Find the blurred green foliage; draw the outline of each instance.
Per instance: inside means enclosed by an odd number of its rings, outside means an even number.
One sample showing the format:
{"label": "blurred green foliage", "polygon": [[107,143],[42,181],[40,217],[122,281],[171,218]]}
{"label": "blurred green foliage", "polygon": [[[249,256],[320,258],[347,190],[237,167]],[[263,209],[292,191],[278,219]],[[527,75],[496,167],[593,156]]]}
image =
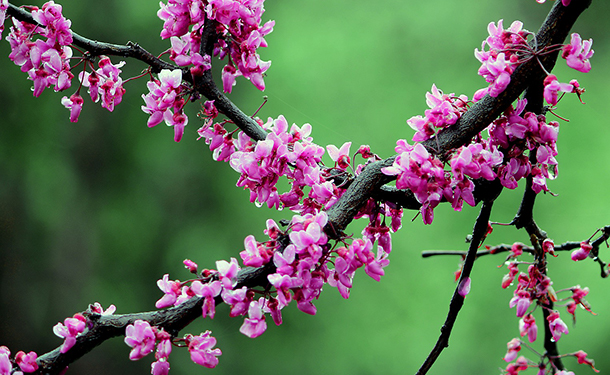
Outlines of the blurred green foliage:
{"label": "blurred green foliage", "polygon": [[[111,114],[86,98],[79,123],[71,124],[60,100],[63,95],[46,90],[38,100],[31,95],[31,82],[6,58],[0,59],[0,181],[0,343],[13,350],[47,352],[62,343],[51,331],[53,325],[94,302],[116,305],[119,313],[151,310],[161,294],[154,283],[166,272],[173,278],[188,279],[181,262],[188,257],[204,267],[214,267],[215,260],[237,257],[248,233],[261,237],[266,218],[290,218],[290,212],[274,212],[248,204],[248,193],[234,187],[237,176],[227,164],[213,162],[205,143],[196,141],[197,105],[192,105],[186,135],[180,144],[173,143],[173,131],[161,125],[148,130],[140,96],[146,91],[143,79],[127,83],[124,101]],[[269,101],[258,114],[263,118],[284,114],[290,123],[311,123],[318,144],[369,144],[382,158],[392,155],[396,139],[413,136],[404,120],[426,109],[424,95],[434,82],[443,91],[469,95],[484,85],[473,52],[487,35],[486,24],[504,18],[506,25],[518,18],[534,32],[552,5],[529,0],[498,2],[430,0],[425,2],[383,1],[267,1],[265,19],[277,20],[261,58],[274,61],[266,79],[267,90],[262,94],[241,78],[231,97],[246,113],[253,113],[267,94]],[[189,362],[186,350],[174,349],[171,374],[300,373],[373,374],[415,373],[436,340],[454,287],[453,277],[459,258],[421,258],[420,251],[434,249],[463,249],[479,208],[467,207],[459,214],[441,205],[431,226],[424,226],[414,213],[406,212],[403,229],[395,235],[391,263],[379,284],[360,272],[347,302],[331,287],[321,296],[315,318],[288,307],[281,328],[271,324],[266,334],[252,341],[238,332],[242,319],[230,319],[224,306],[213,321],[200,319],[188,329],[195,334],[211,328],[223,352],[218,369],[208,370]],[[561,60],[555,72],[563,82],[576,77],[587,90],[584,107],[572,95],[563,99],[557,112],[571,121],[562,122],[559,143],[560,176],[548,186],[559,196],[539,196],[535,218],[556,242],[587,239],[598,226],[607,225],[609,157],[607,151],[610,136],[605,127],[610,116],[606,93],[610,77],[607,2],[595,1],[575,26],[584,38],[594,38],[593,70],[588,76],[566,68]],[[518,320],[508,307],[511,291],[500,289],[503,256],[481,258],[474,267],[472,290],[459,317],[448,347],[430,374],[499,373],[506,343],[518,334]],[[157,55],[170,45],[157,37],[161,26],[155,1],[65,1],[61,3],[76,32],[91,38],[116,43],[137,42]],[[607,356],[610,300],[596,264],[589,261],[576,264],[563,254],[548,265],[557,290],[577,284],[591,287],[589,299],[597,317],[580,310],[577,324],[558,346],[563,353],[584,348],[604,372],[610,370]],[[119,338],[107,342],[71,367],[70,373],[105,374],[148,373],[151,357],[132,364],[128,359],[128,349]],[[509,222],[519,206],[521,190],[504,192],[493,210],[494,221]],[[510,227],[497,226],[486,244],[527,242],[526,236]],[[123,78],[137,75],[145,67],[137,61],[127,61]],[[590,372],[567,358],[566,365],[581,374]],[[355,223],[349,229],[358,236],[363,224]],[[9,55],[8,44],[1,42],[0,54]]]}

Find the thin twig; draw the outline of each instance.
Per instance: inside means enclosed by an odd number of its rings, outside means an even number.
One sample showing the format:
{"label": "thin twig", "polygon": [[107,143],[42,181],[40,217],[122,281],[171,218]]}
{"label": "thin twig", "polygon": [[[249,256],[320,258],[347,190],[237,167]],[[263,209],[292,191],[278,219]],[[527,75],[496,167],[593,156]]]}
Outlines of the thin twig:
{"label": "thin twig", "polygon": [[482,204],[481,210],[474,226],[472,238],[469,248],[462,270],[460,278],[451,300],[447,317],[441,329],[441,333],[434,347],[416,374],[417,375],[424,375],[432,366],[441,353],[443,349],[449,346],[449,338],[458,314],[464,302],[464,298],[459,293],[460,287],[466,278],[469,278],[476,257],[477,251],[487,233],[488,225],[493,204],[493,201],[487,201]]}

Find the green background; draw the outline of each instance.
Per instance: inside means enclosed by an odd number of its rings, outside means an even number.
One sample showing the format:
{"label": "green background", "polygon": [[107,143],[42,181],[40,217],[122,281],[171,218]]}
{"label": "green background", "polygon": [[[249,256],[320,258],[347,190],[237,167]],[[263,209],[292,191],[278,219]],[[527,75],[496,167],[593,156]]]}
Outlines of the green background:
{"label": "green background", "polygon": [[[161,293],[155,283],[166,272],[174,279],[188,279],[181,260],[187,258],[212,269],[216,260],[237,257],[248,234],[261,238],[266,218],[290,218],[290,212],[275,212],[248,204],[248,193],[234,186],[238,176],[226,163],[213,162],[204,141],[197,141],[197,104],[190,105],[190,121],[182,143],[173,142],[173,130],[161,125],[148,130],[140,96],[147,91],[144,78],[126,84],[125,99],[111,114],[87,98],[79,122],[73,125],[59,100],[76,89],[59,94],[46,89],[39,99],[31,97],[31,83],[7,57],[0,62],[0,346],[44,354],[62,343],[52,332],[53,325],[96,301],[117,306],[117,314],[152,310]],[[267,37],[269,48],[260,50],[262,58],[273,62],[265,81],[268,89],[262,94],[242,77],[230,97],[247,113],[254,113],[266,94],[270,99],[258,115],[263,118],[284,114],[290,123],[312,123],[314,140],[321,145],[353,142],[352,152],[363,143],[384,158],[392,155],[396,139],[413,136],[405,120],[427,109],[424,96],[434,82],[443,91],[469,95],[484,85],[473,51],[487,35],[486,24],[504,18],[506,27],[517,18],[535,32],[553,3],[539,5],[533,0],[505,1],[321,1],[269,1],[263,18],[277,20],[274,32]],[[454,287],[453,278],[459,259],[450,257],[422,259],[421,250],[463,249],[479,208],[466,207],[459,213],[445,205],[436,208],[434,225],[424,226],[414,212],[406,212],[403,229],[393,237],[392,261],[379,284],[359,271],[349,301],[343,300],[334,288],[328,287],[316,304],[319,313],[313,318],[291,306],[284,310],[284,324],[277,328],[268,318],[269,330],[257,340],[240,335],[241,318],[228,318],[228,308],[219,307],[215,320],[198,320],[185,331],[197,334],[210,328],[223,351],[218,368],[209,370],[189,362],[187,350],[175,348],[170,358],[173,374],[280,374],[284,373],[389,374],[415,373],[436,341]],[[576,77],[587,90],[583,107],[573,95],[563,99],[557,112],[571,122],[561,122],[559,147],[560,177],[548,185],[558,196],[539,196],[535,219],[556,243],[584,240],[608,221],[608,97],[610,70],[607,22],[609,4],[596,0],[575,25],[582,37],[594,39],[593,71],[586,75],[567,68],[561,59],[555,72],[563,82]],[[513,291],[500,289],[503,255],[477,260],[472,277],[472,288],[450,340],[450,345],[429,374],[498,374],[508,340],[518,335],[518,319],[508,305]],[[69,1],[61,3],[74,31],[91,38],[116,43],[137,42],[156,55],[170,46],[158,37],[161,28],[156,1]],[[598,266],[590,261],[573,263],[566,252],[548,264],[556,290],[579,284],[591,288],[588,298],[597,316],[578,310],[578,324],[573,327],[566,312],[561,313],[572,332],[558,343],[562,353],[585,349],[604,373],[609,371],[610,303],[607,280],[600,279]],[[107,342],[71,366],[71,374],[148,373],[152,356],[134,363],[128,360],[129,348],[118,338]],[[491,220],[509,223],[518,208],[523,186],[515,191],[505,191],[494,207]],[[525,232],[497,225],[487,244],[527,242]],[[122,78],[134,76],[145,67],[138,61],[127,61]],[[565,364],[579,374],[593,373],[570,357]],[[363,225],[355,222],[348,230],[358,235]],[[3,40],[0,52],[5,57],[11,51]],[[533,359],[536,355],[525,348],[521,353]]]}

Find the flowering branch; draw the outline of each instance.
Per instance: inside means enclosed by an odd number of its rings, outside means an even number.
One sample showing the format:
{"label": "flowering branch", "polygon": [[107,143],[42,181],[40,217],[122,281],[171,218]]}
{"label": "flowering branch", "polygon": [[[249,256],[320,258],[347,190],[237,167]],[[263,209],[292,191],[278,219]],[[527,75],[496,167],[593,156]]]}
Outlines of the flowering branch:
{"label": "flowering branch", "polygon": [[[433,154],[442,155],[469,142],[473,137],[484,129],[519,97],[518,96],[533,82],[544,78],[544,72],[537,61],[533,59],[518,67],[511,76],[510,83],[505,90],[496,97],[488,95],[476,103],[458,119],[455,124],[440,131],[435,137],[423,142],[427,150]],[[329,222],[327,233],[340,232],[345,229],[361,208],[377,189],[391,181],[392,177],[384,174],[381,169],[391,166],[396,159],[396,155],[386,159],[370,164],[353,182],[339,201],[328,210]],[[591,4],[591,0],[572,1],[568,7],[564,7],[560,2],[556,2],[535,37],[538,49],[563,42],[579,15]],[[558,55],[558,51],[540,57],[540,61],[547,71],[551,71]]]}
{"label": "flowering branch", "polygon": [[[176,64],[167,63],[132,42],[124,46],[91,41],[72,32],[58,5],[49,0],[41,9],[30,7],[31,13],[0,0],[0,10],[16,18],[7,39],[11,45],[10,57],[34,83],[34,97],[50,86],[59,91],[69,88],[73,77],[71,44],[85,50],[79,62],[84,64],[76,93],[61,100],[70,111],[70,120],[76,122],[83,102],[79,89],[86,86],[93,101],[112,111],[125,91],[119,73],[124,61],[114,65],[106,55],[129,57],[146,62],[149,94],[143,95],[149,128],[163,122],[174,128],[174,140],[180,142],[189,118],[184,113],[185,104],[206,97],[201,114],[205,124],[197,132],[209,144],[215,159],[227,161],[240,175],[237,185],[250,190],[250,201],[299,213],[280,227],[269,219],[265,233],[270,239],[260,243],[248,235],[240,255],[246,268],[241,268],[235,258],[216,262],[217,270],[197,271],[197,265],[187,259],[184,264],[196,277],[183,283],[166,275],[157,284],[164,294],[155,306],[163,311],[121,315],[105,312],[95,305],[55,326],[54,333],[65,339],[61,347],[36,359],[36,353],[17,353],[11,361],[8,348],[0,347],[0,369],[13,369],[13,362],[26,372],[56,373],[110,337],[125,335],[125,342],[132,348],[130,359],[137,360],[156,350],[152,374],[167,374],[172,343],[187,347],[194,362],[207,367],[215,367],[221,354],[209,332],[177,338],[179,331],[200,315],[214,317],[216,304],[225,303],[231,307],[230,316],[247,316],[239,331],[254,339],[266,330],[265,313],[279,326],[282,322],[281,310],[293,301],[302,312],[316,315],[314,303],[326,283],[337,288],[341,296],[348,299],[355,271],[360,268],[379,282],[391,251],[390,233],[401,228],[402,208],[420,209],[425,223],[432,223],[434,207],[444,200],[460,211],[464,201],[472,206],[484,201],[440,338],[418,373],[425,374],[448,343],[449,335],[471,285],[469,276],[480,246],[491,229],[488,225],[492,204],[504,187],[515,189],[520,178],[528,177],[524,199],[513,224],[529,231],[536,263],[521,276],[510,307],[517,307],[517,316],[523,317],[533,300],[542,308],[546,322],[545,359],[550,360],[554,369],[563,369],[555,343],[567,329],[553,308],[545,255],[553,246],[532,219],[535,194],[547,188],[545,179],[554,177],[558,122],[547,122],[542,114],[542,96],[552,105],[557,104],[557,92],[582,93],[577,83],[560,84],[549,74],[562,47],[569,66],[584,72],[590,70],[591,44],[573,33],[570,46],[559,47],[581,12],[590,4],[590,0],[557,1],[531,45],[519,21],[508,29],[490,24],[490,35],[484,43],[491,50],[474,52],[483,65],[478,71],[491,85],[474,94],[473,99],[444,94],[434,86],[427,98],[426,118],[416,116],[406,122],[417,130],[413,146],[399,139],[395,156],[383,160],[362,145],[353,158],[360,154],[367,164],[352,165],[349,150],[352,142],[324,148],[313,143],[310,124],[290,127],[283,116],[265,122],[244,113],[219,90],[212,77],[212,55],[228,61],[222,70],[223,92],[230,93],[237,77],[244,76],[262,91],[265,87],[263,77],[271,62],[262,61],[256,51],[267,44],[264,37],[273,30],[273,20],[261,25],[262,1],[205,0],[196,2],[173,0],[160,4],[159,17],[165,21],[161,37],[170,39],[169,58]],[[370,220],[360,239],[344,235],[347,225],[358,216]],[[587,240],[571,256],[579,261],[595,253]],[[280,177],[288,178],[292,190],[280,195],[276,183]],[[532,317],[527,314],[528,339],[536,336]],[[335,165],[326,167],[321,160],[326,150]],[[510,267],[509,285],[517,274],[518,261]],[[226,123],[234,123],[242,132],[225,130]],[[219,111],[230,119],[214,124]],[[526,88],[527,108],[524,100],[515,101]],[[479,134],[487,127],[489,140]],[[585,305],[580,295],[573,302]],[[396,179],[396,187],[383,186]],[[99,56],[97,71],[92,63]],[[510,254],[516,258],[518,248]]]}
{"label": "flowering branch", "polygon": [[[249,116],[242,111],[225,95],[218,89],[211,74],[211,69],[205,71],[202,77],[193,77],[186,68],[182,68],[186,74],[183,74],[184,80],[193,84],[198,93],[209,99],[214,101],[216,108],[230,119],[248,135],[255,140],[265,140],[266,132]],[[178,66],[165,61],[155,56],[136,43],[130,42],[125,45],[121,45],[101,42],[86,38],[70,30],[73,40],[73,44],[87,51],[91,57],[106,55],[120,56],[135,59],[146,63],[152,72],[158,73],[165,69],[169,70],[182,69]],[[9,3],[7,14],[21,21],[37,25],[31,14],[25,10]],[[214,38],[215,34],[210,32],[214,27],[214,21],[208,19],[206,23],[206,31],[205,40]],[[209,48],[213,47],[213,43],[202,43],[202,50],[208,45],[208,54],[211,55]]]}

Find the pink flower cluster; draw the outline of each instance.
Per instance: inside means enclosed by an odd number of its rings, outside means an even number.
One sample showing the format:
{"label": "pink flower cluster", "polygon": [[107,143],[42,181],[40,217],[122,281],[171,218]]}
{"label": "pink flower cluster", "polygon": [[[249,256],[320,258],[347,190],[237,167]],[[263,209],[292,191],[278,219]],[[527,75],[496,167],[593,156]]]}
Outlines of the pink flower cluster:
{"label": "pink flower cluster", "polygon": [[[10,59],[17,65],[21,67],[22,72],[28,73],[29,79],[33,81],[34,86],[33,95],[38,98],[46,87],[53,87],[55,91],[61,91],[70,87],[73,75],[70,71],[69,60],[72,56],[72,50],[69,46],[72,42],[72,35],[70,30],[71,22],[62,16],[62,6],[50,1],[43,5],[41,9],[32,6],[32,16],[39,26],[19,21],[13,18],[13,25],[7,38],[11,47]],[[40,39],[32,40],[36,35],[40,36]]]}
{"label": "pink flower cluster", "polygon": [[[372,221],[365,231],[364,239],[354,239],[350,245],[333,248],[328,242],[328,238],[324,231],[328,218],[324,211],[313,214],[295,215],[288,226],[288,231],[282,231],[273,220],[268,220],[265,232],[270,240],[259,244],[252,235],[244,240],[245,250],[239,253],[246,267],[260,267],[272,263],[276,272],[267,275],[270,284],[274,289],[258,299],[254,298],[255,292],[245,287],[237,288],[237,275],[241,268],[235,259],[216,262],[217,270],[203,270],[197,279],[185,282],[171,281],[168,274],[158,281],[158,286],[165,295],[157,301],[156,308],[176,306],[191,298],[196,297],[203,299],[202,316],[214,318],[216,302],[219,298],[230,307],[230,316],[245,316],[239,331],[252,339],[259,336],[267,330],[266,314],[269,314],[276,325],[282,324],[281,310],[294,300],[300,311],[313,315],[317,312],[314,302],[319,296],[325,283],[337,288],[344,298],[348,298],[354,274],[357,269],[364,267],[366,273],[378,282],[384,274],[384,268],[389,264],[388,255],[391,250],[389,230],[381,221],[380,213],[391,212],[394,230],[399,228],[402,211],[385,206],[370,205],[366,214]],[[133,347],[131,359],[138,359],[151,352],[155,341],[160,339],[147,322],[136,321],[133,326],[128,327],[126,342]],[[185,337],[193,361],[208,367],[216,366],[220,350],[211,348],[217,343],[208,331],[204,336],[198,339],[189,336]],[[196,275],[198,266],[188,259],[183,264]],[[373,251],[374,242],[378,242],[377,253]],[[195,347],[200,348],[198,352],[193,352]]]}
{"label": "pink flower cluster", "polygon": [[[121,102],[124,93],[123,82],[120,76],[121,71],[120,68],[126,63],[123,61],[117,64],[112,64],[111,60],[106,56],[102,56],[98,64],[98,69],[91,72],[81,72],[79,79],[83,86],[88,87],[88,91],[93,102],[97,102],[101,99],[101,106],[112,112],[115,106]],[[61,102],[66,108],[70,110],[70,122],[77,122],[84,102],[79,92],[80,86],[76,93],[69,97],[65,96],[62,98]]]}
{"label": "pink flower cluster", "polygon": [[[527,46],[527,42],[526,37],[529,31],[522,29],[523,25],[521,21],[514,21],[508,29],[503,29],[503,20],[499,20],[497,24],[491,22],[488,26],[489,35],[483,43],[480,51],[475,48],[475,56],[482,64],[478,71],[479,75],[483,76],[490,85],[489,87],[480,90],[475,94],[475,98],[480,98],[489,92],[489,96],[496,97],[503,92],[510,82],[510,77],[519,61],[519,56],[515,53],[521,46]],[[490,50],[485,50],[486,45]]]}
{"label": "pink flower cluster", "polygon": [[533,264],[528,267],[528,274],[520,273],[517,279],[518,283],[517,287],[514,292],[514,296],[510,301],[509,305],[511,308],[516,307],[516,316],[523,318],[532,302],[547,298],[548,288],[552,284],[550,278],[539,271]]}
{"label": "pink flower cluster", "polygon": [[449,94],[445,94],[433,84],[431,92],[426,93],[426,103],[430,109],[426,110],[424,117],[418,115],[407,120],[407,124],[416,131],[412,140],[415,142],[422,142],[434,136],[438,130],[448,127],[456,123],[461,116],[467,109],[468,98],[464,95],[457,97],[453,93]]}
{"label": "pink flower cluster", "polygon": [[497,147],[484,140],[458,149],[450,160],[451,173],[445,171],[443,163],[437,158],[429,153],[421,143],[417,143],[413,146],[408,144],[406,140],[399,140],[395,149],[398,154],[392,166],[381,169],[384,174],[397,176],[396,187],[400,189],[410,189],[422,205],[421,211],[424,223],[429,224],[433,221],[433,210],[441,201],[443,197],[452,204],[453,209],[460,211],[464,201],[473,207],[475,203],[473,195],[474,184],[467,176],[474,179],[483,178],[489,180],[496,179],[496,174],[491,170],[502,162],[502,153],[498,151]]}
{"label": "pink flower cluster", "polygon": [[25,352],[19,351],[15,356],[14,361],[18,366],[21,371],[14,369],[10,357],[10,350],[5,346],[0,346],[0,375],[23,375],[23,373],[32,373],[38,370],[37,358],[37,354],[32,351],[26,354]]}
{"label": "pink flower cluster", "polygon": [[[331,173],[332,169],[344,172],[350,163],[349,150],[351,143],[344,144],[340,149],[333,145],[328,146],[329,153],[336,166],[332,168],[325,168],[321,166],[324,149],[314,143],[311,136],[311,125],[306,124],[301,127],[293,124],[289,129],[288,123],[282,115],[275,119],[270,119],[261,126],[269,132],[265,140],[254,142],[242,132],[238,132],[236,139],[219,124],[213,124],[211,119],[205,122],[203,127],[198,130],[199,135],[206,140],[214,154],[214,159],[229,161],[232,168],[241,174],[237,185],[250,190],[250,201],[276,208],[285,207],[297,212],[312,213],[331,206],[344,191],[333,184]],[[281,176],[287,177],[291,185],[290,191],[283,193],[278,192],[276,185]],[[203,111],[212,113],[211,108]],[[309,187],[307,197],[305,191]]]}
{"label": "pink flower cluster", "polygon": [[[557,161],[555,157],[558,153],[556,144],[559,128],[559,123],[552,121],[547,123],[544,115],[536,115],[530,112],[521,115],[526,105],[526,100],[518,100],[516,108],[511,107],[505,114],[496,119],[488,129],[491,144],[503,150],[508,157],[498,169],[497,174],[503,186],[512,189],[516,188],[519,180],[531,174],[533,178],[533,184],[532,189],[537,193],[541,191],[549,191],[545,180],[557,178]],[[525,154],[526,150],[531,152],[536,149],[536,162],[532,164]]]}
{"label": "pink flower cluster", "polygon": [[[591,312],[590,306],[584,297],[589,293],[589,288],[582,288],[578,285],[571,288],[556,291],[551,287],[552,283],[548,276],[541,273],[535,265],[529,265],[528,274],[520,273],[517,278],[518,283],[513,296],[509,304],[511,308],[516,307],[516,315],[521,318],[519,322],[520,337],[526,337],[531,344],[537,340],[538,328],[532,312],[537,308],[547,309],[548,315],[545,324],[549,329],[553,341],[559,340],[563,334],[569,334],[569,329],[556,310],[551,310],[547,307],[549,302],[560,302],[569,301],[565,305],[568,312],[575,317],[575,310],[579,305]],[[506,366],[506,374],[516,374],[530,367],[538,367],[541,374],[549,373],[543,356],[538,364],[523,357],[516,358],[522,347],[523,341],[516,338],[507,343],[508,351],[503,360],[507,362],[517,361]],[[523,254],[523,244],[515,242],[507,259],[513,259],[507,263],[510,272],[503,277],[502,288],[507,288],[513,281],[518,273],[518,265],[522,262],[516,261],[517,257]],[[580,364],[586,364],[596,371],[593,360],[586,358],[586,352],[580,351],[575,353],[566,354],[561,356],[571,355],[575,356]],[[544,252],[555,256],[553,241],[549,239],[544,240],[542,246]],[[571,296],[561,299],[557,298],[560,292],[570,292]],[[532,303],[536,303],[535,308],[528,312]]]}
{"label": "pink flower cluster", "polygon": [[148,94],[142,96],[146,105],[141,107],[144,112],[150,115],[149,119],[147,123],[149,127],[157,126],[161,121],[174,128],[174,141],[179,142],[182,138],[185,126],[188,124],[188,118],[184,112],[184,107],[186,102],[183,97],[185,89],[182,85],[182,72],[179,68],[172,71],[164,69],[158,74],[158,79],[151,80],[146,84],[149,90]]}
{"label": "pink flower cluster", "polygon": [[[156,345],[155,357],[156,361],[151,364],[151,373],[154,375],[167,375],[170,369],[170,365],[168,359],[172,349],[172,343],[170,334],[165,331],[154,326],[151,326],[149,322],[142,320],[137,320],[132,324],[128,325],[126,329],[125,343],[132,348],[130,355],[131,360],[138,360],[148,355],[154,350]],[[196,336],[189,334],[182,339],[176,341],[183,341],[188,348],[193,362],[209,368],[214,368],[218,363],[218,356],[222,355],[221,350],[212,348],[216,345],[216,339],[210,336],[210,331],[206,331],[200,335]]]}
{"label": "pink flower cluster", "polygon": [[61,322],[56,324],[53,328],[53,331],[55,335],[61,338],[64,338],[64,342],[60,349],[61,353],[66,353],[69,349],[73,347],[76,342],[76,337],[85,331],[87,319],[81,314],[77,313],[71,318],[65,318],[63,325]]}
{"label": "pink flower cluster", "polygon": [[161,8],[157,14],[164,22],[161,34],[162,39],[171,38],[170,58],[180,66],[193,65],[190,72],[195,76],[200,75],[206,70],[210,69],[210,56],[204,56],[200,55],[201,35],[206,18],[217,21],[219,25],[217,28],[220,38],[214,47],[214,55],[218,55],[222,59],[229,55],[229,60],[222,72],[223,87],[225,92],[230,93],[236,77],[242,75],[248,79],[261,91],[265,88],[263,76],[271,63],[262,61],[257,52],[258,47],[267,47],[264,37],[273,31],[274,21],[269,21],[261,26],[261,17],[264,12],[263,0],[215,0],[203,1],[181,0],[168,0],[167,4],[161,3]]}

